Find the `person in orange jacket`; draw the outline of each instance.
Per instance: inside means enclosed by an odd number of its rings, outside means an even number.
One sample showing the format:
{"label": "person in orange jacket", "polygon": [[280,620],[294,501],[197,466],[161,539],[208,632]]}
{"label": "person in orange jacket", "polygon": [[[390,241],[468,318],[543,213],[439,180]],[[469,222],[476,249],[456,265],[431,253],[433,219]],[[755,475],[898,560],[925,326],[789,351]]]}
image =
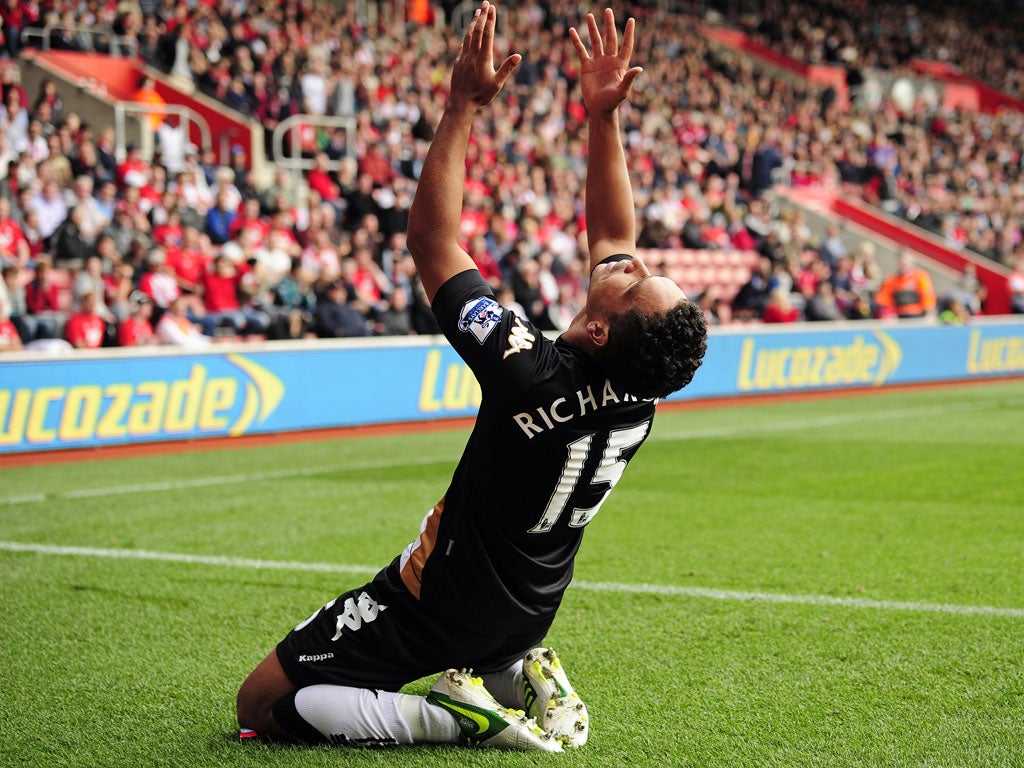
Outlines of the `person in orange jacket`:
{"label": "person in orange jacket", "polygon": [[879,317],[919,318],[934,315],[936,307],[936,296],[930,276],[926,271],[917,266],[911,253],[905,251],[900,254],[898,270],[886,278],[875,296]]}

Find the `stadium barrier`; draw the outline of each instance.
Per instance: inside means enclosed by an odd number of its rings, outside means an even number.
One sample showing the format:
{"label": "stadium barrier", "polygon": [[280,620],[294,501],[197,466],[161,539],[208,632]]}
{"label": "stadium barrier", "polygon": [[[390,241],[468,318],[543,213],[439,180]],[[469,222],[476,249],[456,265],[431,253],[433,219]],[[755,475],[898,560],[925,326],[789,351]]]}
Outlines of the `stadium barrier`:
{"label": "stadium barrier", "polygon": [[[425,421],[474,415],[481,399],[479,386],[468,368],[441,337],[219,345],[202,354],[163,348],[147,351],[123,349],[84,351],[57,358],[22,353],[5,355],[0,365],[0,467],[4,454],[203,438],[250,435],[388,423]],[[851,323],[773,327],[744,325],[712,330],[706,361],[690,386],[668,399],[675,401],[1024,376],[1024,318],[980,318],[968,326],[939,326],[916,321]],[[569,410],[588,407],[589,397],[563,404]],[[606,393],[593,392],[598,403]]]}

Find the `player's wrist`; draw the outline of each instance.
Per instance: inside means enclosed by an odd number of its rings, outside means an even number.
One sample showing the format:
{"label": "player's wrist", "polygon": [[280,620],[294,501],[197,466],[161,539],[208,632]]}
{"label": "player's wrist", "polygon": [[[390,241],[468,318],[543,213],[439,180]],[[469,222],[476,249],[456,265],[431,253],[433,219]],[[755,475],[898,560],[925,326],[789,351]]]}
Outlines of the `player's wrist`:
{"label": "player's wrist", "polygon": [[445,114],[455,118],[462,117],[472,118],[476,113],[480,109],[481,105],[466,97],[456,94],[451,94],[445,107]]}

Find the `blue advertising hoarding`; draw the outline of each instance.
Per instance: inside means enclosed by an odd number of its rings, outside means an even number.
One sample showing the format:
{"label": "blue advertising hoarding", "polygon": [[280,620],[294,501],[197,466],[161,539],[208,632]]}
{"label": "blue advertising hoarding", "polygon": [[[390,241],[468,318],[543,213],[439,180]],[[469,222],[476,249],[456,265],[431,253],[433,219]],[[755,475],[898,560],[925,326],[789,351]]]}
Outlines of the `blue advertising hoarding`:
{"label": "blue advertising hoarding", "polygon": [[[442,338],[227,346],[202,353],[120,350],[103,353],[78,353],[57,358],[25,354],[0,357],[0,463],[4,453],[103,446],[127,443],[232,436],[468,416],[476,413],[481,393],[472,373]],[[754,326],[712,330],[706,360],[691,384],[669,401],[1024,375],[1024,321],[983,320],[969,326],[954,327],[885,323],[774,327]]]}

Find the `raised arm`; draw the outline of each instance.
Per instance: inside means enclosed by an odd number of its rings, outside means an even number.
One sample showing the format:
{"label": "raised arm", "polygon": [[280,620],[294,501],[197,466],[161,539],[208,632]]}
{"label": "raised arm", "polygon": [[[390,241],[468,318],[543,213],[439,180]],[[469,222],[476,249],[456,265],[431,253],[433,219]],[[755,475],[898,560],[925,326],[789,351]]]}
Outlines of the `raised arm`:
{"label": "raised arm", "polygon": [[457,242],[463,200],[466,155],[473,119],[479,109],[493,100],[522,58],[519,54],[509,55],[495,72],[493,60],[493,50],[496,9],[485,0],[470,24],[452,70],[450,95],[426,158],[409,215],[407,242],[428,299],[432,302],[437,290],[452,276],[476,266]]}
{"label": "raised arm", "polygon": [[628,67],[633,48],[635,21],[630,17],[626,23],[620,48],[612,9],[605,9],[603,18],[604,32],[602,36],[593,13],[586,16],[592,52],[588,52],[576,28],[571,28],[568,33],[579,55],[581,67],[581,88],[588,111],[589,144],[586,187],[586,224],[592,271],[602,259],[617,253],[633,254],[635,250],[635,215],[632,191],[620,135],[618,107],[630,94],[634,80],[643,70],[639,67]]}

